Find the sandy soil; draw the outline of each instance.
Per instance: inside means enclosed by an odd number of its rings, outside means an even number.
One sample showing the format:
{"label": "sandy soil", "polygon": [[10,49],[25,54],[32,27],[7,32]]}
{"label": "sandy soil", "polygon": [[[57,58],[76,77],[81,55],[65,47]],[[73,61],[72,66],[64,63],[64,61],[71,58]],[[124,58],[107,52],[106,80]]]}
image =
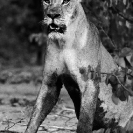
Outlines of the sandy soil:
{"label": "sandy soil", "polygon": [[[28,67],[26,68],[16,69],[12,68],[7,70],[7,69],[0,72],[0,133],[23,133],[25,130],[31,114],[34,103],[40,88],[42,77],[42,68],[38,67],[30,68],[32,67]],[[40,127],[38,133],[74,133],[76,130],[77,125],[77,121],[74,110],[73,104],[70,98],[65,89],[66,88],[62,88],[61,94],[57,104],[56,105],[51,112],[47,117]],[[102,128],[98,131],[94,131],[93,133],[103,133],[103,132]],[[133,121],[130,128],[133,128]],[[106,133],[109,133],[108,128]]]}
{"label": "sandy soil", "polygon": [[[19,84],[15,85],[7,84],[1,84],[0,87],[0,130],[7,130],[11,131],[24,132],[24,131],[29,120],[30,113],[31,113],[34,102],[35,102],[36,96],[39,90],[40,86],[36,86],[32,83],[28,84]],[[77,121],[74,110],[73,109],[73,105],[67,93],[63,87],[60,98],[57,104],[40,127],[38,133],[42,133],[41,132],[46,133],[50,132],[67,133],[72,132],[76,129],[76,125]]]}
{"label": "sandy soil", "polygon": [[[40,88],[41,78],[41,68],[34,68],[31,70],[30,68],[26,69],[22,70],[18,69],[17,70],[11,69],[4,71],[3,70],[0,74],[0,125],[0,133],[16,133],[14,132],[10,132],[13,131],[19,132],[21,133],[25,131],[32,109],[33,106],[37,95]],[[75,131],[76,129],[77,121],[73,107],[73,106],[72,102],[67,93],[65,89],[63,88],[58,102],[56,106],[54,107],[52,111],[47,117],[43,123],[40,127],[38,133],[58,133],[71,133]]]}

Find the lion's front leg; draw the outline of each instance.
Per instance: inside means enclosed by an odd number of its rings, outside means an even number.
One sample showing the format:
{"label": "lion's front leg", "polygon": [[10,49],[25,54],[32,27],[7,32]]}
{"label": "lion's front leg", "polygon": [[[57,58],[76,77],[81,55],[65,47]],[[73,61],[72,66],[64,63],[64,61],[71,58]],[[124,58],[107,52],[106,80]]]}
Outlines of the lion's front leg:
{"label": "lion's front leg", "polygon": [[95,87],[94,82],[92,80],[88,80],[86,85],[85,88],[84,92],[82,93],[81,106],[80,111],[80,115],[77,129],[77,133],[91,133],[92,131],[94,116],[96,108],[97,99],[99,90],[98,87]]}
{"label": "lion's front leg", "polygon": [[[77,101],[81,101],[77,107],[79,107],[80,107],[80,111],[79,113],[78,112],[79,109],[77,108],[76,112],[79,114],[79,122],[78,125],[77,129],[77,133],[91,133],[92,131],[93,124],[93,120],[95,112],[97,99],[98,95],[98,87],[95,87],[97,81],[95,76],[89,77],[90,73],[91,75],[90,69],[91,71],[91,65],[90,68],[87,64],[87,66],[85,66],[81,64],[80,65],[81,61],[82,60],[78,60],[78,56],[75,50],[73,49],[66,49],[68,50],[64,50],[64,57],[65,63],[69,72],[69,73],[74,80],[77,84],[79,89],[79,100],[74,100],[75,99],[75,95],[70,95],[70,96],[73,100],[74,103],[75,101],[75,105],[77,105]],[[67,89],[70,93],[72,93],[68,90],[70,88]],[[93,80],[90,79],[93,78]],[[99,65],[98,67],[100,68]]]}
{"label": "lion's front leg", "polygon": [[[79,87],[80,95],[80,100],[78,98],[76,102],[75,100],[76,105],[78,101],[81,101],[81,102],[77,104],[81,104],[77,107],[80,107],[79,116],[79,120],[77,128],[77,133],[92,133],[93,123],[96,107],[98,95],[99,93],[99,88],[97,79],[93,79],[93,80],[88,78],[88,80],[86,81],[84,81],[81,75],[79,74],[81,73],[73,73],[76,71],[72,71],[71,70],[73,77],[77,83]],[[75,96],[75,95],[74,93],[74,95],[70,95],[73,100]]]}
{"label": "lion's front leg", "polygon": [[46,75],[45,77],[41,88],[35,105],[33,111],[30,121],[26,130],[25,133],[36,133],[40,125],[48,114],[51,111],[53,107],[56,103],[58,99],[60,92],[60,91],[62,87],[62,83],[60,77],[59,77],[55,74],[53,73],[52,75],[48,77]]}

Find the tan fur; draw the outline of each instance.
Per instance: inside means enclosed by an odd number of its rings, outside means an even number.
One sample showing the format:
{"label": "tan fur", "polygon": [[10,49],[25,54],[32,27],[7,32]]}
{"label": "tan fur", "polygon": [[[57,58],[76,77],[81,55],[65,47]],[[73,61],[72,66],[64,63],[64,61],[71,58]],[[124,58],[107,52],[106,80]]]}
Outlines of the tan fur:
{"label": "tan fur", "polygon": [[[44,19],[44,23],[48,25],[52,23],[52,19],[47,16],[47,15],[53,8],[57,7],[57,13],[62,16],[54,19],[54,23],[58,25],[62,25],[63,24],[67,26],[65,33],[63,34],[55,32],[48,34],[48,40],[47,53],[45,59],[43,84],[40,91],[30,122],[27,128],[26,133],[35,133],[40,125],[47,115],[51,110],[55,104],[58,98],[55,93],[59,92],[56,87],[56,82],[61,74],[62,81],[65,85],[66,80],[63,79],[69,75],[77,83],[79,87],[79,91],[81,95],[81,101],[80,112],[78,110],[75,106],[76,114],[80,113],[79,114],[79,121],[77,131],[79,133],[90,133],[92,130],[92,124],[96,106],[97,96],[103,101],[101,106],[106,112],[105,118],[109,119],[115,118],[115,119],[119,126],[125,127],[127,122],[133,114],[132,99],[133,98],[129,98],[129,101],[122,102],[121,100],[116,106],[113,102],[111,98],[112,94],[112,89],[110,85],[108,86],[105,85],[105,81],[106,75],[102,75],[102,79],[100,85],[100,91],[98,96],[98,88],[95,87],[95,83],[90,79],[86,80],[83,80],[83,76],[86,74],[81,75],[80,69],[84,69],[86,73],[88,70],[88,66],[91,66],[92,69],[96,69],[96,68],[100,62],[101,68],[101,72],[107,73],[111,73],[113,71],[117,68],[111,56],[103,46],[101,42],[97,28],[88,20],[87,20],[84,12],[79,0],[71,0],[67,5],[62,5],[63,0],[51,0],[50,2],[52,3],[51,7],[45,2],[43,2],[45,16]],[[67,82],[66,87],[69,93],[71,85],[70,87]],[[56,72],[56,76],[53,80],[53,76]],[[75,101],[73,102],[80,105]],[[43,116],[43,118],[39,116]],[[73,94],[72,97],[73,100]]]}

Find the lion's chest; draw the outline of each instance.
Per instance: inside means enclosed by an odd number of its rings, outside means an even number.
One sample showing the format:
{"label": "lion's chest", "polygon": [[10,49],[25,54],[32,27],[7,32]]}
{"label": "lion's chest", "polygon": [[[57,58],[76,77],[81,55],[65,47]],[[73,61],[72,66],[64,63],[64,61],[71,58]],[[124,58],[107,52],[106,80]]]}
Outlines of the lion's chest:
{"label": "lion's chest", "polygon": [[73,71],[79,71],[79,69],[84,68],[88,68],[88,66],[95,67],[96,67],[96,64],[98,64],[93,62],[95,61],[91,61],[90,56],[87,56],[87,58],[85,54],[74,49],[66,49],[64,50],[63,50],[62,54],[63,60],[70,72]]}

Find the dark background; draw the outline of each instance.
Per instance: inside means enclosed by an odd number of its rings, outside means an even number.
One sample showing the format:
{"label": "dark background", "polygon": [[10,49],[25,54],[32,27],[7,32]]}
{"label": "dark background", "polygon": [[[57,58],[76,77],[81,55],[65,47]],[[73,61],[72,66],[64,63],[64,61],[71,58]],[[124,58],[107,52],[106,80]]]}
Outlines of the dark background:
{"label": "dark background", "polygon": [[[43,61],[42,60],[43,46],[45,49],[45,38],[43,33],[44,27],[42,24],[43,16],[41,0],[0,0],[0,67],[10,66],[17,67],[22,67],[25,65],[41,65]],[[98,28],[100,32],[101,38],[104,45],[110,53],[114,53],[114,51],[121,51],[125,47],[133,48],[133,1],[131,0],[83,0],[83,5],[86,13],[88,17]]]}

